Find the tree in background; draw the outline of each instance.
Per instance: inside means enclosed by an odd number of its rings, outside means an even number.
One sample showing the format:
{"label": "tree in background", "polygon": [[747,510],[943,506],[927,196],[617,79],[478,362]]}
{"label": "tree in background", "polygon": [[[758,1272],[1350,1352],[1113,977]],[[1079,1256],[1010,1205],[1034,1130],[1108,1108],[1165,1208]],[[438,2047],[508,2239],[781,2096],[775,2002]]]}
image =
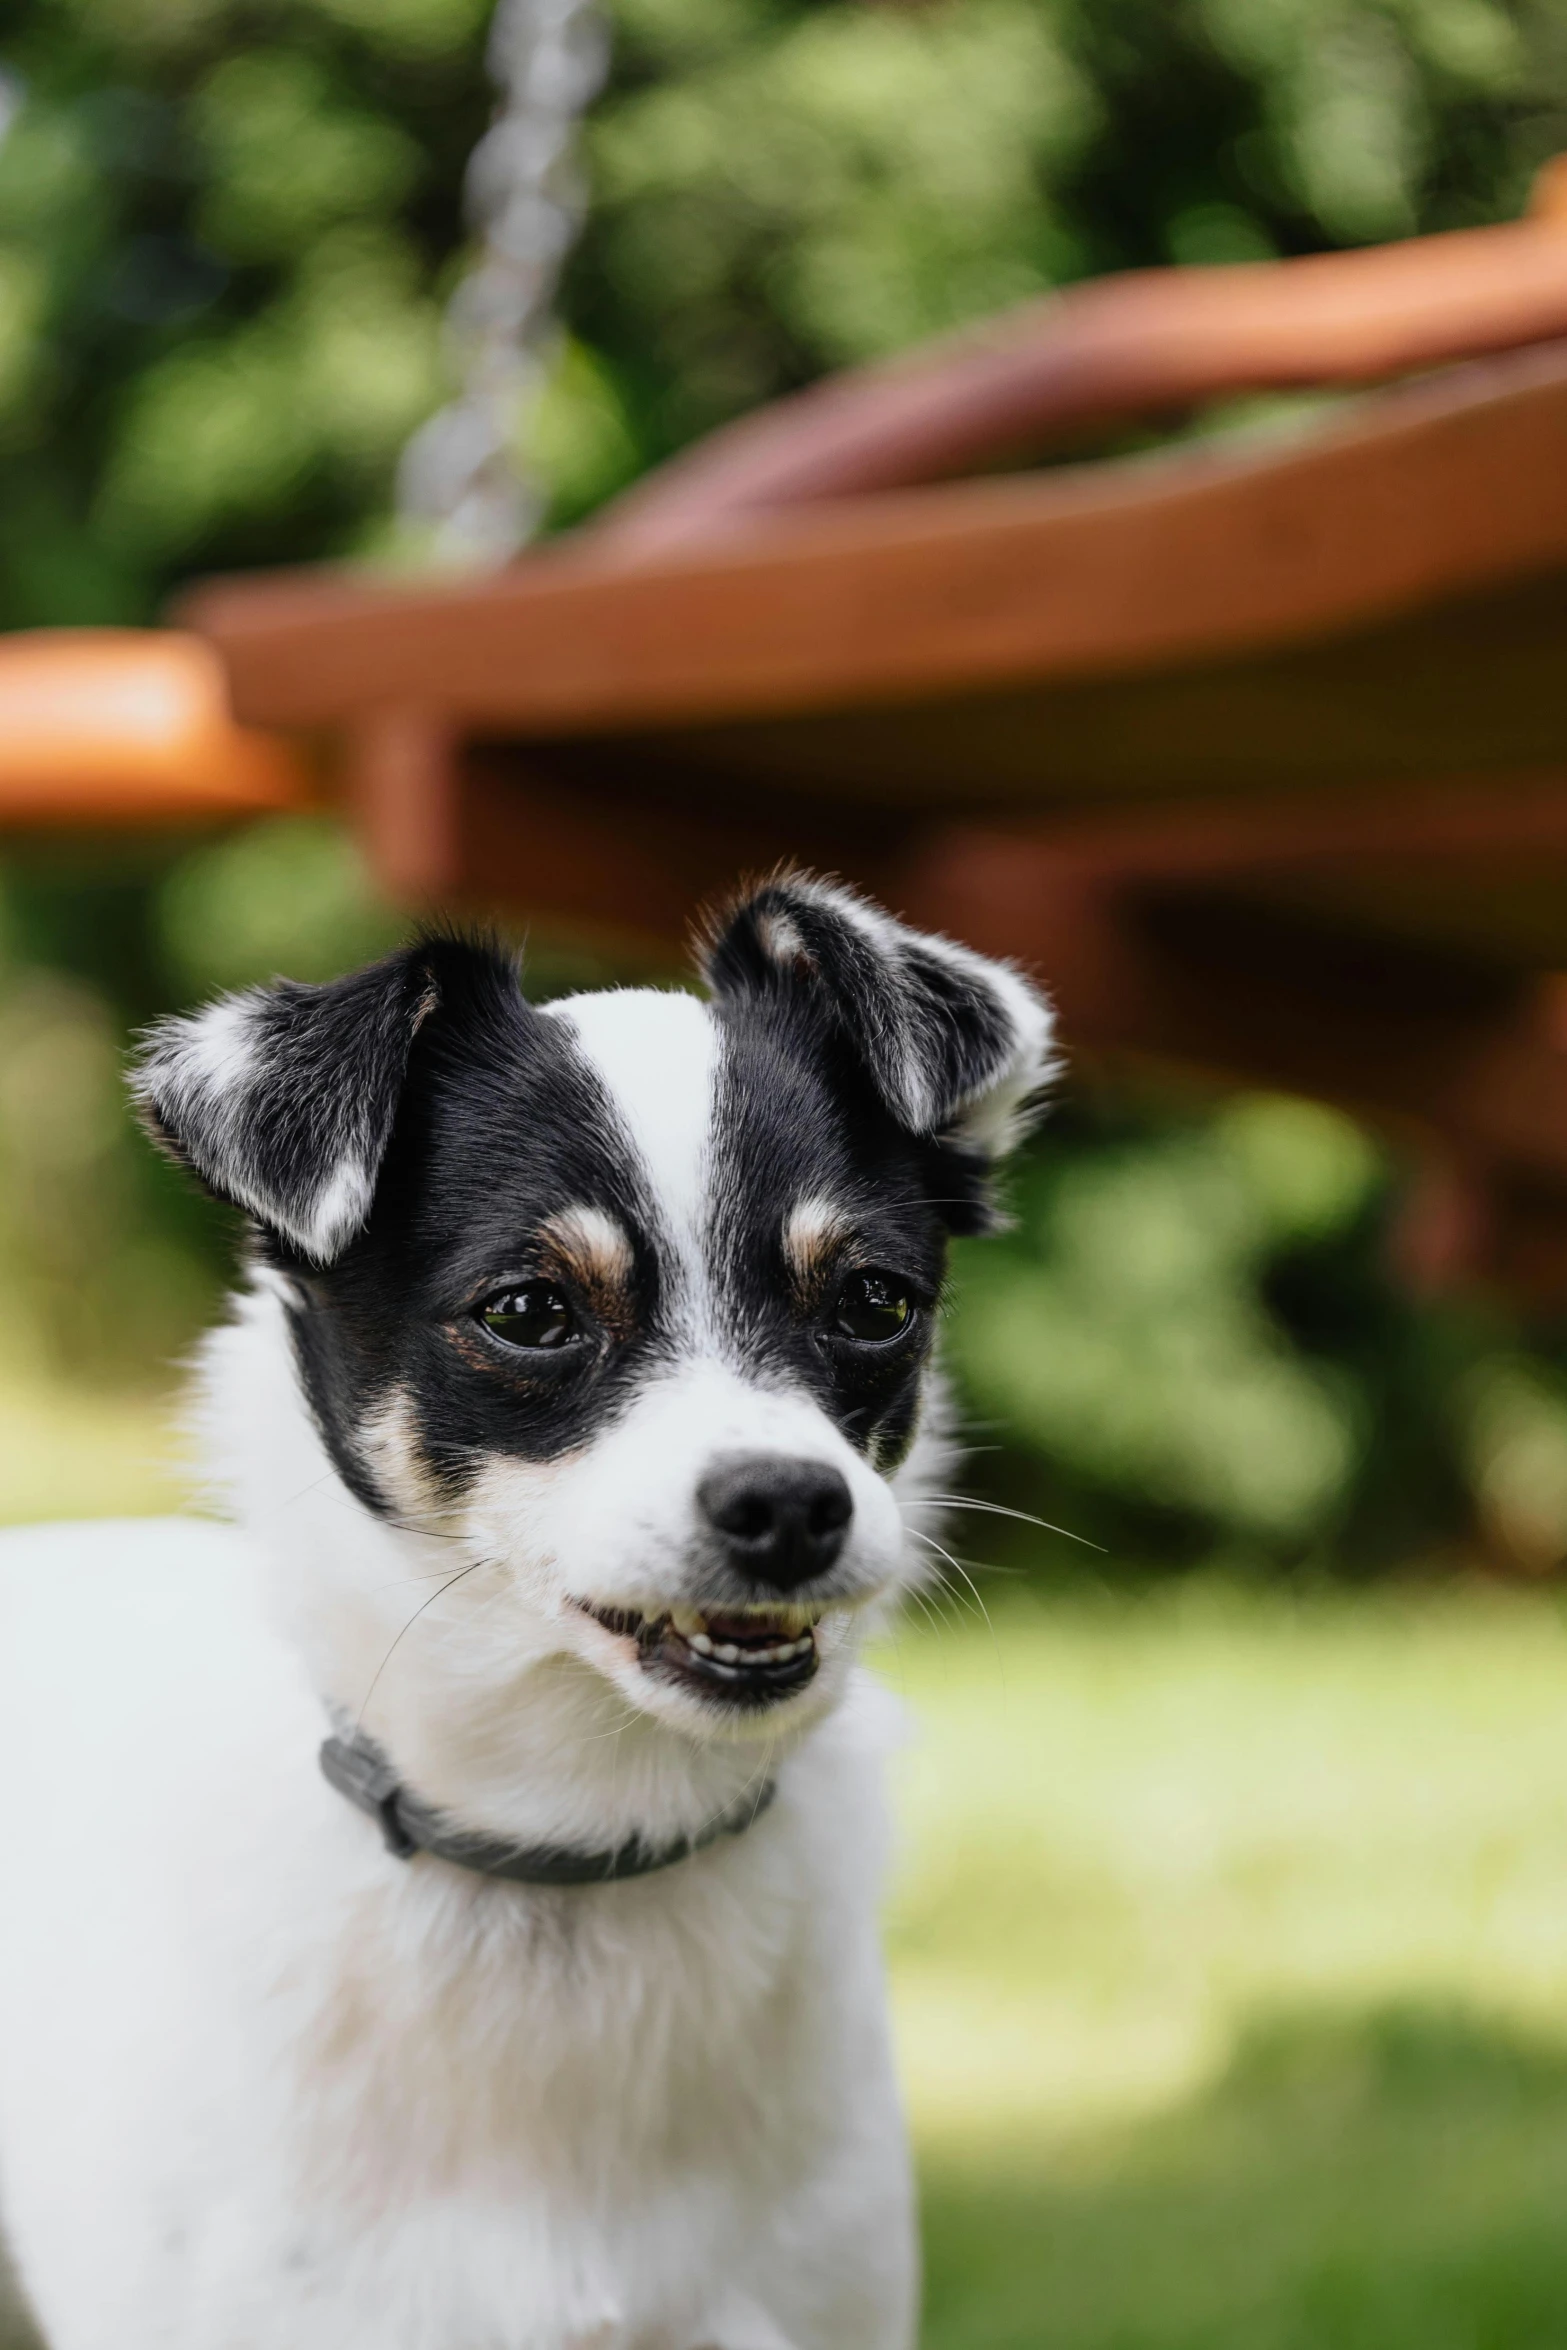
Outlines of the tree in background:
{"label": "tree in background", "polygon": [[[562,292],[560,349],[547,392],[517,429],[564,525],[696,435],[765,397],[1078,277],[1143,263],[1234,261],[1485,221],[1517,212],[1538,163],[1567,141],[1567,12],[1540,0],[614,0],[615,69],[585,134],[594,200]],[[440,310],[462,261],[461,171],[488,114],[485,0],[12,0],[0,62],[0,626],[148,620],[196,572],[329,556],[397,557],[391,486],[401,445],[443,394]],[[1302,1104],[1241,1102],[1221,1111],[1075,1105],[1022,1178],[1018,1232],[1003,1254],[962,1266],[955,1350],[970,1400],[1021,1441],[995,1468],[999,1491],[1049,1499],[1110,1542],[1173,1557],[1227,1542],[1266,1557],[1391,1557],[1472,1531],[1533,1567],[1567,1556],[1567,1388],[1497,1320],[1416,1313],[1379,1270],[1390,1174],[1352,1127]],[[129,1025],[210,985],[338,969],[391,934],[340,834],[290,823],[181,853],[11,860],[0,927],[0,1278],[20,1355],[123,1378],[175,1349],[207,1311],[226,1239],[131,1139],[117,1104],[115,1059]]]}
{"label": "tree in background", "polygon": [[[1547,0],[924,0],[614,0],[615,69],[587,133],[592,213],[564,290],[561,360],[542,414],[522,420],[568,520],[693,435],[790,386],[1075,278],[1142,263],[1238,260],[1490,220],[1518,210],[1537,164],[1567,138],[1567,14]],[[462,169],[491,104],[482,59],[487,0],[12,0],[4,49],[9,130],[0,152],[0,618],[10,625],[147,618],[189,572],[381,547],[397,451],[440,393],[439,306],[460,261]]]}

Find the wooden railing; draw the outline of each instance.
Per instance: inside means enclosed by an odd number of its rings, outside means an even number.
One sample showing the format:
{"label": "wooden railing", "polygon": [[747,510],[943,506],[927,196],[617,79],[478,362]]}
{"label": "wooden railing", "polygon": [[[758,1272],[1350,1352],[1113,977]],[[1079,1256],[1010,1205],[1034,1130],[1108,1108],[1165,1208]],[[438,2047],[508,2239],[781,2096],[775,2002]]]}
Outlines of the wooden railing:
{"label": "wooden railing", "polygon": [[1085,283],[891,362],[839,375],[719,431],[624,495],[595,527],[595,537],[629,553],[649,554],[704,538],[739,516],[781,506],[900,488],[958,475],[1092,428],[1186,410],[1235,393],[1367,385],[1434,366],[1567,336],[1567,157],[1558,157],[1538,177],[1530,212],[1523,221],[1375,248],[1239,266],[1145,270]]}

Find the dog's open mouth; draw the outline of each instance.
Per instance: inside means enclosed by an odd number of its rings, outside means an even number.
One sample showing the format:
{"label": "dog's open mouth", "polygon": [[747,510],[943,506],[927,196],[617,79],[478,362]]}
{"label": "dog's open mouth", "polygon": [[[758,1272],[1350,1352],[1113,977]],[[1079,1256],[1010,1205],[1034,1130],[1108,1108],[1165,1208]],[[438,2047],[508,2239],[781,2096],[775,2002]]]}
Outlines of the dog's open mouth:
{"label": "dog's open mouth", "polygon": [[819,1662],[816,1627],[822,1610],[790,1607],[703,1611],[679,1606],[655,1617],[627,1610],[586,1606],[584,1611],[608,1631],[637,1642],[643,1668],[706,1695],[744,1704],[764,1704],[799,1690],[814,1678]]}

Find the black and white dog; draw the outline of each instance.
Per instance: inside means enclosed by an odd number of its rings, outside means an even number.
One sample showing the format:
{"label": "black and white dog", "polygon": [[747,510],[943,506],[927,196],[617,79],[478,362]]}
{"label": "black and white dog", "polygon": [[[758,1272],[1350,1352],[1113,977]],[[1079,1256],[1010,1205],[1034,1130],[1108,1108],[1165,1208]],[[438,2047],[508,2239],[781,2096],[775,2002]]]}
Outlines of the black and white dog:
{"label": "black and white dog", "polygon": [[943,1451],[929,1358],[947,1235],[985,1226],[989,1174],[1047,1075],[1049,1013],[1016,971],[903,927],[840,888],[789,876],[758,889],[716,928],[704,961],[710,996],[626,989],[531,1007],[499,951],[437,937],[333,985],[246,992],[153,1031],[135,1083],[155,1133],[256,1228],[254,1282],[205,1356],[205,1432],[235,1525],[193,1520],[47,1529],[0,1546],[0,1776],[7,1814],[0,1947],[0,2192],[24,2283],[56,2350],[908,2350],[917,2277],[909,2167],[888,2051],[875,1916],[882,1838],[879,1702],[855,1663],[866,1620],[922,1570],[913,1540]]}

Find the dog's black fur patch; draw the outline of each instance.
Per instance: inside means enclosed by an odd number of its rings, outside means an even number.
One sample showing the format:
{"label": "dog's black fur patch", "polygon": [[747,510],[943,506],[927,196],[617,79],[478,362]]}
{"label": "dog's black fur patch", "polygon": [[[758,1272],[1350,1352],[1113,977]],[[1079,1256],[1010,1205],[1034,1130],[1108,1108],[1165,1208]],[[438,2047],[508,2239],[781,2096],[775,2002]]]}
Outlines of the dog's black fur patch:
{"label": "dog's black fur patch", "polygon": [[[291,1318],[305,1389],[341,1472],[370,1506],[385,1506],[358,1449],[358,1432],[388,1394],[401,1389],[413,1404],[423,1465],[447,1495],[459,1495],[488,1455],[544,1460],[578,1449],[611,1414],[664,1343],[659,1301],[668,1275],[658,1243],[658,1220],[605,1091],[563,1023],[542,1016],[523,998],[511,965],[448,942],[439,961],[440,1000],[415,1043],[368,1223],[331,1268],[311,1268],[270,1235],[267,1250],[298,1296]],[[613,1217],[631,1242],[630,1327],[554,1356],[521,1355],[490,1340],[473,1315],[487,1293],[540,1274],[540,1230],[560,1209],[593,1206]]]}
{"label": "dog's black fur patch", "polygon": [[965,952],[910,931],[846,893],[799,874],[769,881],[746,897],[708,940],[704,970],[720,1002],[778,995],[822,1004],[852,1050],[861,1072],[906,1131],[930,1139],[945,1135],[962,1109],[1002,1077],[1017,1047],[1015,1030],[990,968]]}
{"label": "dog's black fur patch", "polygon": [[[712,1247],[719,1295],[733,1345],[753,1374],[792,1377],[812,1392],[853,1443],[885,1469],[901,1457],[912,1431],[945,1265],[946,1215],[931,1189],[929,1156],[888,1112],[827,1005],[809,989],[765,985],[719,1000],[723,1034],[716,1109]],[[906,1286],[919,1312],[904,1337],[876,1346],[857,1345],[833,1334],[825,1310],[804,1314],[782,1248],[788,1213],[804,1198],[828,1201],[841,1215],[843,1231],[818,1307],[831,1308],[837,1278],[854,1269],[891,1274]]]}

